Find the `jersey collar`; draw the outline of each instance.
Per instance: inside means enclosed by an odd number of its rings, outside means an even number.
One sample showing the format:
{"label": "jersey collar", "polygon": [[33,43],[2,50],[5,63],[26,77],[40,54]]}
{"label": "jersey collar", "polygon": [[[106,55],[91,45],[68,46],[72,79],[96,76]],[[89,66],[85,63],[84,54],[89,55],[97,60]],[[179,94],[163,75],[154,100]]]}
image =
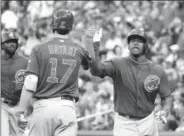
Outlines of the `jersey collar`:
{"label": "jersey collar", "polygon": [[69,35],[60,35],[56,33],[54,33],[54,37],[59,38],[65,39],[69,39]]}

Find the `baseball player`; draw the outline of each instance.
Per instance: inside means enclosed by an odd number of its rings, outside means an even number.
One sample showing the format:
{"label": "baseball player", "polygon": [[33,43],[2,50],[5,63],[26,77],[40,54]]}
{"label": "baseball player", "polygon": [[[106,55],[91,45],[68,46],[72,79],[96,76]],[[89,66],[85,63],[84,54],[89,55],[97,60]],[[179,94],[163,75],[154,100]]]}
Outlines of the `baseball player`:
{"label": "baseball player", "polygon": [[[130,136],[159,136],[156,122],[156,118],[166,122],[166,118],[171,107],[171,96],[170,98],[171,90],[169,87],[168,82],[166,75],[161,67],[147,59],[145,56],[148,49],[148,43],[146,34],[143,30],[139,29],[134,29],[127,35],[127,41],[130,54],[128,57],[121,57],[113,59],[108,61],[100,62],[99,55],[99,48],[101,35],[100,31],[95,34],[93,38],[95,57],[90,70],[93,75],[98,76],[102,78],[108,76],[112,78],[114,82],[114,99],[115,113],[114,128],[113,130],[114,136],[123,136],[121,135]],[[160,94],[162,101],[164,103],[163,110],[159,111],[156,117],[154,115],[154,103],[157,94]]]}
{"label": "baseball player", "polygon": [[10,135],[14,136],[18,136],[19,132],[19,126],[17,126],[17,120],[16,116],[15,116],[9,112],[10,107],[14,107],[17,103],[19,101],[22,88],[25,76],[25,72],[27,65],[27,59],[23,57],[18,55],[16,51],[17,51],[18,45],[18,38],[16,37],[14,32],[10,30],[3,30],[1,34],[2,34],[1,49],[1,99],[2,105],[1,110],[1,136],[10,136]]}
{"label": "baseball player", "polygon": [[28,124],[28,128],[27,135],[30,136],[77,136],[77,123],[75,109],[75,102],[77,102],[79,98],[78,85],[78,79],[79,69],[81,65],[86,70],[88,69],[92,60],[87,51],[82,47],[72,41],[69,35],[72,29],[74,18],[72,12],[65,10],[59,10],[54,13],[53,18],[53,38],[46,42],[36,46],[32,50],[32,52],[29,58],[27,70],[27,75],[25,79],[24,85],[19,105],[17,107],[17,111],[24,111],[28,104],[29,99],[33,97],[36,100],[33,104],[33,112],[30,120]]}

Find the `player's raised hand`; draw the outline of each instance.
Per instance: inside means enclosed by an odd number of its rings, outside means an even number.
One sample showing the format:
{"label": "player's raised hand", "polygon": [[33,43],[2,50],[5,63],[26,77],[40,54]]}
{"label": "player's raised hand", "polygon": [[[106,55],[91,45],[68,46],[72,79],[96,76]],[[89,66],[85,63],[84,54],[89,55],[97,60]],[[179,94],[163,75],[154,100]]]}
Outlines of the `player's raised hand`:
{"label": "player's raised hand", "polygon": [[93,36],[93,42],[100,42],[102,37],[102,28],[98,29],[100,30],[96,30]]}

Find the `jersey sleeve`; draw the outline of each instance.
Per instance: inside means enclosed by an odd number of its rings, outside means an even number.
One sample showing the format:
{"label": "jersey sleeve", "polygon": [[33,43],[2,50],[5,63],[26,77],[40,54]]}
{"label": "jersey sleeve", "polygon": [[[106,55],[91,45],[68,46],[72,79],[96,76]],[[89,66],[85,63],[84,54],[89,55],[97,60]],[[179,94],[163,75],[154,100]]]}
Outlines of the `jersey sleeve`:
{"label": "jersey sleeve", "polygon": [[81,63],[84,70],[88,70],[92,62],[92,58],[88,51],[84,49],[82,49],[82,54],[81,52],[82,56],[81,54],[82,58],[82,63]]}
{"label": "jersey sleeve", "polygon": [[169,96],[171,93],[171,89],[169,85],[168,79],[165,72],[163,70],[163,74],[160,82],[159,91],[159,93],[162,98]]}
{"label": "jersey sleeve", "polygon": [[108,76],[112,78],[114,78],[116,74],[115,71],[114,65],[113,64],[113,60],[107,60],[109,61],[105,61],[101,62],[101,67],[100,67],[102,71],[102,75],[101,76],[102,78],[106,76]]}
{"label": "jersey sleeve", "polygon": [[39,66],[38,55],[38,51],[34,48],[33,48],[30,56],[29,57],[27,69],[27,73],[32,73],[38,75],[39,75]]}

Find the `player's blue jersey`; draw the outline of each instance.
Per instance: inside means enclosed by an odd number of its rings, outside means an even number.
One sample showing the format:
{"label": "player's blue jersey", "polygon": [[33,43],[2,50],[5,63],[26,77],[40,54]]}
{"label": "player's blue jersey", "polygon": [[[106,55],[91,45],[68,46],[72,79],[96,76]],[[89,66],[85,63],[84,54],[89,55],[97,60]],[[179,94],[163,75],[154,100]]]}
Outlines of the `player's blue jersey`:
{"label": "player's blue jersey", "polygon": [[101,65],[101,77],[108,76],[112,78],[114,82],[114,97],[115,111],[122,114],[123,115],[127,115],[141,117],[145,117],[149,115],[154,109],[154,104],[156,97],[156,95],[159,93],[162,97],[166,97],[171,94],[171,90],[168,84],[168,80],[166,75],[163,69],[159,66],[155,64],[154,64],[150,61],[146,64],[138,65],[128,58],[118,58],[108,61],[104,61]]}
{"label": "player's blue jersey", "polygon": [[51,40],[47,42],[40,45],[38,45],[34,47],[30,56],[28,65],[27,70],[27,72],[32,73],[38,75],[39,79],[36,92],[35,91],[34,97],[41,99],[44,98],[48,98],[59,97],[63,95],[69,95],[74,97],[78,100],[78,75],[80,66],[82,65],[84,69],[88,69],[89,65],[91,61],[91,58],[86,50],[77,44],[71,41],[73,40],[69,39],[65,39],[61,37],[56,37]]}
{"label": "player's blue jersey", "polygon": [[22,56],[21,56],[16,53],[15,54],[10,60],[3,59],[5,58],[2,55],[1,58],[1,97],[8,100],[15,105],[18,101],[19,101],[22,88],[24,82],[25,74],[26,69],[28,60]]}

